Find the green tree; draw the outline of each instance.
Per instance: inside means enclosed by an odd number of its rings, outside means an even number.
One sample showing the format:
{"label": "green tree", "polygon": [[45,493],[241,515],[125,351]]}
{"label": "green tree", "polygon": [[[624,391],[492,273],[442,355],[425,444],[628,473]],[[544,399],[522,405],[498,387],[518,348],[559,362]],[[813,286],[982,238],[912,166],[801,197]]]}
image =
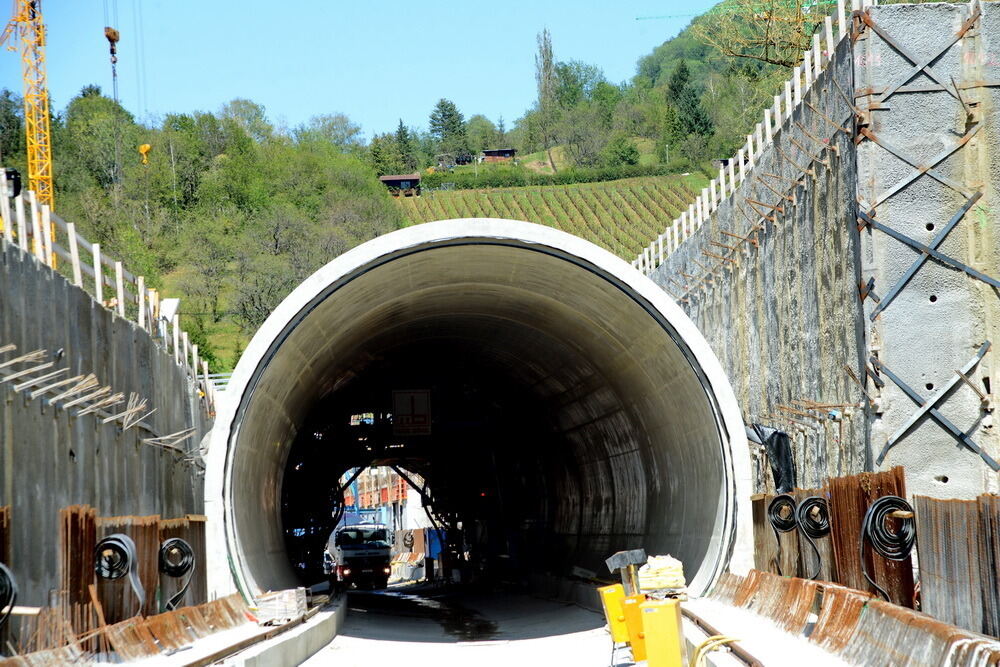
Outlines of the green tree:
{"label": "green tree", "polygon": [[294,139],[300,143],[315,142],[324,142],[334,147],[341,152],[353,152],[362,146],[361,127],[350,120],[345,114],[336,113],[334,114],[322,114],[311,117],[308,122],[296,128],[293,132]]}
{"label": "green tree", "polygon": [[607,81],[601,80],[596,83],[591,93],[591,97],[594,103],[600,111],[601,120],[604,126],[610,128],[613,124],[614,117],[623,99],[622,91],[619,87],[609,83]]}
{"label": "green tree", "polygon": [[688,86],[690,79],[690,72],[684,59],[681,59],[674,69],[668,80],[666,90],[669,102],[675,103],[682,95]]}
{"label": "green tree", "polygon": [[555,63],[555,86],[554,95],[556,103],[563,108],[569,108],[577,105],[586,100],[591,99],[597,85],[605,81],[603,73],[600,69],[577,60],[566,62]]}
{"label": "green tree", "polygon": [[467,130],[468,142],[469,149],[474,155],[486,149],[493,148],[497,148],[497,128],[488,118],[480,114],[476,114],[469,118],[466,126]]}
{"label": "green tree", "polygon": [[813,34],[822,27],[825,13],[816,11],[815,3],[805,0],[788,0],[763,4],[755,0],[724,0],[692,23],[691,30],[696,37],[728,58],[744,59],[790,69],[799,63],[803,50],[809,50]]}
{"label": "green tree", "polygon": [[395,136],[387,133],[373,137],[369,145],[369,160],[376,174],[380,176],[390,174],[400,174],[407,171],[406,161]]}
{"label": "green tree", "polygon": [[400,118],[395,134],[395,140],[405,166],[405,170],[410,171],[418,168],[418,159],[414,139],[411,132]]}
{"label": "green tree", "polygon": [[21,97],[6,88],[0,91],[0,161],[6,166],[11,166],[15,164],[23,164],[26,160],[25,156],[26,144],[23,117],[23,103]]}
{"label": "green tree", "polygon": [[607,142],[607,133],[601,122],[600,108],[590,104],[584,104],[564,111],[561,115],[557,135],[559,141],[563,146],[570,161],[574,166],[587,167],[598,166],[602,160],[602,152]]}
{"label": "green tree", "polygon": [[542,147],[547,153],[551,169],[555,172],[556,166],[550,149],[554,145],[558,118],[557,98],[556,94],[557,80],[551,37],[547,28],[537,35],[537,44],[538,48],[535,58],[535,72],[538,95],[536,108],[538,112],[536,122]]}
{"label": "green tree", "polygon": [[432,111],[429,121],[430,133],[439,141],[440,151],[455,154],[469,152],[464,117],[452,101],[442,98],[438,102]]}
{"label": "green tree", "polygon": [[640,155],[637,147],[634,141],[626,135],[621,133],[616,133],[607,143],[601,151],[601,161],[605,166],[638,165]]}
{"label": "green tree", "polygon": [[220,113],[221,119],[234,121],[250,138],[259,143],[269,139],[273,133],[273,126],[268,122],[264,106],[243,98],[236,98],[225,104]]}

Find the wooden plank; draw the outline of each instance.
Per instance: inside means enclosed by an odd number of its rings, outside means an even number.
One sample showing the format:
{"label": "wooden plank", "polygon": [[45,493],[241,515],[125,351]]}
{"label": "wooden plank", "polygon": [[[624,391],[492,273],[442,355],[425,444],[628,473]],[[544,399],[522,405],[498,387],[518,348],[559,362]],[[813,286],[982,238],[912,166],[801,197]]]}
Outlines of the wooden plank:
{"label": "wooden plank", "polygon": [[136,281],[137,291],[137,299],[138,313],[137,317],[139,327],[144,330],[146,329],[146,310],[145,289],[144,276],[139,276]]}
{"label": "wooden plank", "polygon": [[95,298],[100,305],[104,306],[103,297],[103,276],[101,266],[101,257],[100,244],[94,243],[92,247],[93,265],[95,281]]}
{"label": "wooden plank", "polygon": [[125,314],[124,286],[123,267],[121,261],[115,261],[114,265],[115,271],[115,281],[117,310],[119,315],[124,318]]}
{"label": "wooden plank", "polygon": [[179,324],[179,317],[176,313],[172,319],[172,334],[174,358],[175,363],[180,363],[180,347]]}
{"label": "wooden plank", "polygon": [[5,239],[9,242],[13,242],[14,238],[14,221],[11,216],[10,199],[7,193],[8,189],[6,175],[6,171],[0,172],[0,216],[3,220],[3,227],[2,232]]}
{"label": "wooden plank", "polygon": [[77,239],[76,227],[74,223],[67,224],[67,234],[74,285],[81,287],[83,286],[80,260]]}
{"label": "wooden plank", "polygon": [[31,223],[31,234],[32,238],[31,249],[32,254],[41,261],[45,261],[44,253],[41,238],[41,228],[36,194],[29,190],[28,193]]}
{"label": "wooden plank", "polygon": [[15,198],[15,212],[17,224],[17,228],[18,244],[22,251],[28,252],[27,233],[24,206],[24,193]]}
{"label": "wooden plank", "polygon": [[50,207],[46,204],[42,204],[41,209],[42,242],[44,250],[45,262],[51,268],[56,268],[56,260],[52,250],[52,246],[54,238],[54,230],[50,216]]}

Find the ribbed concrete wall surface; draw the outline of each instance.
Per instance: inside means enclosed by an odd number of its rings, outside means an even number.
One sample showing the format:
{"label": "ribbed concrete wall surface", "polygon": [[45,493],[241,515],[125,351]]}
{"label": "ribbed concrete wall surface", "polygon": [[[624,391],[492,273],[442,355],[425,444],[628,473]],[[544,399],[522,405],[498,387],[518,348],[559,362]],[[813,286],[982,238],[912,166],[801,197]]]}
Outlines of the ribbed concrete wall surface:
{"label": "ribbed concrete wall surface", "polygon": [[[681,299],[680,304],[699,327],[726,368],[748,423],[758,423],[787,430],[792,437],[801,486],[816,486],[828,477],[864,471],[867,459],[865,419],[863,408],[836,408],[840,419],[818,421],[777,406],[806,411],[794,401],[808,400],[828,405],[860,404],[860,392],[842,366],[847,365],[860,374],[864,350],[857,286],[859,245],[852,205],[856,184],[855,149],[851,135],[834,127],[852,128],[853,113],[841,91],[852,91],[853,65],[850,43],[841,41],[830,66],[806,94],[805,101],[774,136],[774,144],[756,157],[756,166],[732,196],[727,197],[708,221],[651,275],[654,281]],[[760,490],[770,478],[766,459],[755,456],[755,480]],[[699,263],[716,269],[709,276]],[[731,257],[722,263],[711,255]],[[739,249],[732,255],[724,245]]]}
{"label": "ribbed concrete wall surface", "polygon": [[[184,370],[139,327],[98,304],[85,292],[19,249],[0,241],[0,347],[14,343],[18,350],[0,355],[0,364],[26,352],[47,350],[42,362],[53,361],[53,367],[0,385],[0,504],[12,507],[12,552],[10,563],[22,593],[18,604],[36,605],[46,603],[48,590],[58,588],[58,509],[71,504],[84,503],[94,506],[100,515],[161,514],[164,518],[203,512],[202,479],[174,454],[140,441],[196,427],[199,433],[185,444],[197,447],[209,422]],[[53,393],[30,398],[28,393],[42,385],[15,390],[17,383],[64,367],[69,370],[51,381],[93,373],[102,385],[111,387],[114,393],[136,393],[157,411],[123,433],[121,421],[103,423],[109,412],[75,416],[86,404],[66,409],[50,403]],[[7,367],[4,374],[30,367],[32,363]],[[107,409],[113,414],[125,409],[125,403]]]}

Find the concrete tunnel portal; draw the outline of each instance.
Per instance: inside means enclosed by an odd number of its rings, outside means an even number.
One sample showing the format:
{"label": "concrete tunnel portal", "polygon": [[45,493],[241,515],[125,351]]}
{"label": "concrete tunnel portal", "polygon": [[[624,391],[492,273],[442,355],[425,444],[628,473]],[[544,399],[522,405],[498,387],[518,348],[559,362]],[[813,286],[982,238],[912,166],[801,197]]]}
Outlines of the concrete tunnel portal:
{"label": "concrete tunnel portal", "polygon": [[[459,519],[487,562],[504,566],[504,576],[570,575],[574,567],[608,576],[602,561],[616,550],[641,547],[651,554],[670,553],[682,560],[692,592],[705,591],[728,565],[742,570],[750,559],[749,457],[741,414],[726,376],[701,334],[668,295],[624,261],[580,238],[537,224],[497,219],[462,219],[416,225],[374,239],[338,257],[307,279],[282,302],[248,344],[229,385],[211,436],[206,475],[206,510],[209,520],[210,585],[217,594],[237,589],[247,596],[302,584],[292,564],[284,528],[329,519],[331,496],[344,472],[359,465],[392,464],[425,478],[436,509]],[[393,391],[429,391],[432,416],[430,434],[400,435],[390,427]],[[370,413],[377,418],[364,432],[350,426],[351,415]]]}

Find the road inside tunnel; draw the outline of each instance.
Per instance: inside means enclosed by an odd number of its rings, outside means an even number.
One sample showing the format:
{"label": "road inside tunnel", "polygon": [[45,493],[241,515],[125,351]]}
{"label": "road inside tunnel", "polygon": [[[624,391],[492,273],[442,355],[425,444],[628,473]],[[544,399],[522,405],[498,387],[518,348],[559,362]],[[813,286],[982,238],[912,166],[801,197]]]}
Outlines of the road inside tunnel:
{"label": "road inside tunnel", "polygon": [[[416,664],[497,666],[522,665],[567,664],[582,667],[607,667],[611,653],[602,615],[575,605],[511,592],[490,592],[475,588],[439,589],[419,585],[392,588],[379,592],[355,591],[347,593],[347,618],[336,638],[305,662],[306,667],[335,664],[341,667],[365,667],[374,664]],[[628,651],[618,650],[614,664],[625,664]]]}
{"label": "road inside tunnel", "polygon": [[[206,480],[206,504],[215,551],[229,556],[210,564],[210,585],[220,593],[236,588],[248,596],[299,584],[284,533],[287,526],[327,522],[340,475],[356,467],[393,464],[426,479],[436,513],[463,527],[465,547],[478,570],[508,582],[565,578],[582,569],[607,577],[602,561],[619,549],[644,548],[650,554],[669,553],[683,560],[692,591],[704,591],[727,566],[744,567],[749,552],[749,457],[740,413],[727,379],[701,335],[668,296],[625,262],[583,240],[552,229],[522,222],[478,219],[428,223],[385,235],[342,255],[308,279],[279,306],[250,343],[235,372],[213,430]],[[427,428],[406,428],[394,391],[429,396]],[[351,416],[371,414],[371,420],[352,424]]]}

